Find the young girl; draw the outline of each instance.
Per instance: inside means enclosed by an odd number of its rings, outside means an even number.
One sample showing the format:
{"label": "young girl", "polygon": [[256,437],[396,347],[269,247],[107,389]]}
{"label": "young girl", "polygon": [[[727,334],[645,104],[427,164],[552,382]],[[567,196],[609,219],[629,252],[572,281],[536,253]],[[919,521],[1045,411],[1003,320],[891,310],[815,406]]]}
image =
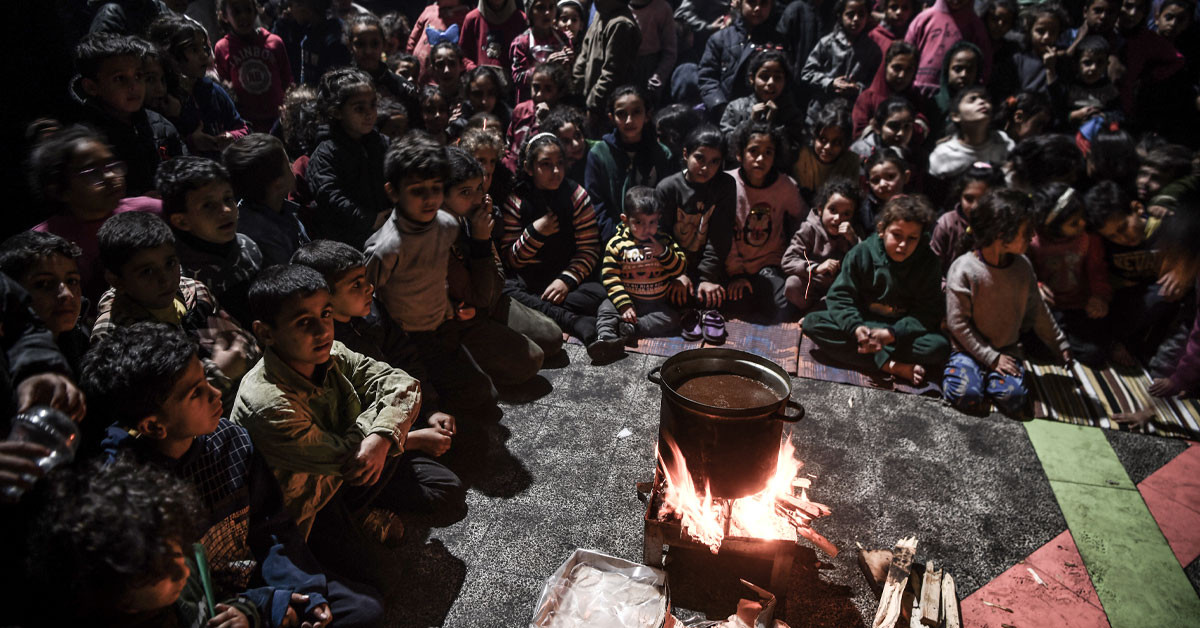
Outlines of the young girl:
{"label": "young girl", "polygon": [[912,87],[915,74],[917,59],[915,47],[905,41],[895,41],[887,48],[883,64],[876,74],[870,87],[856,98],[852,112],[853,132],[856,138],[865,130],[879,105],[885,100],[894,96],[902,96],[914,104],[923,100]]}
{"label": "young girl", "polygon": [[501,165],[500,157],[505,151],[505,143],[498,129],[490,128],[466,129],[457,144],[472,154],[480,163],[484,170],[484,189],[491,198],[507,198],[512,189],[512,171]]}
{"label": "young girl", "polygon": [[302,209],[302,219],[308,228],[310,221],[306,211],[313,207],[313,198],[306,176],[308,163],[312,152],[319,143],[318,136],[320,117],[316,107],[317,91],[309,85],[295,84],[286,93],[281,111],[280,128],[287,153],[292,160],[292,171],[296,178],[296,183],[293,193],[288,199],[301,205]]}
{"label": "young girl", "polygon": [[1052,90],[1061,88],[1059,59],[1066,53],[1059,50],[1057,43],[1061,35],[1069,25],[1069,19],[1065,9],[1054,1],[1033,6],[1026,17],[1026,27],[1024,33],[1024,49],[1013,56],[1012,60],[1015,80],[1013,84],[996,86],[999,94],[1011,94],[1020,91],[1034,92],[1049,98]]}
{"label": "young girl", "polygon": [[884,0],[884,2],[878,3],[874,6],[883,8],[882,19],[878,19],[878,25],[867,34],[875,42],[881,53],[885,53],[894,42],[903,40],[907,32],[908,27],[915,13],[912,0]]}
{"label": "young girl", "polygon": [[472,116],[483,113],[495,115],[498,120],[499,128],[508,128],[513,113],[503,98],[507,90],[507,81],[501,71],[494,65],[480,65],[467,73],[464,80],[466,96],[460,107],[456,117],[452,116],[449,132],[452,138],[458,137]]}
{"label": "young girl", "polygon": [[419,95],[420,109],[422,117],[421,122],[421,127],[440,143],[445,144],[449,139],[450,106],[443,92],[433,85],[426,85],[421,90]]}
{"label": "young girl", "polygon": [[995,118],[1001,129],[1015,142],[1040,135],[1052,121],[1052,112],[1049,100],[1039,92],[1023,91],[1000,102]]}
{"label": "young girl", "polygon": [[823,37],[812,50],[800,74],[800,79],[807,84],[812,93],[808,108],[807,121],[812,126],[819,112],[826,103],[835,98],[842,98],[852,101],[870,84],[882,60],[882,53],[872,39],[863,35],[868,19],[868,9],[866,0],[839,0],[835,7],[838,23],[833,32]]}
{"label": "young girl", "polygon": [[1014,190],[1003,189],[990,192],[981,199],[971,218],[972,249],[958,257],[949,269],[946,282],[946,323],[952,336],[954,349],[944,372],[944,397],[951,405],[965,412],[985,412],[989,400],[1007,415],[1021,415],[1027,397],[1019,338],[1021,330],[1032,328],[1039,338],[1067,362],[1071,360],[1069,345],[1039,293],[1033,267],[1024,255],[1033,233],[1034,216],[1032,201],[1027,194]]}
{"label": "young girl", "polygon": [[992,55],[990,39],[987,28],[974,11],[971,0],[937,0],[932,7],[924,10],[910,23],[905,39],[916,47],[919,53],[919,61],[915,83],[918,89],[928,96],[938,90],[940,75],[944,61],[952,48],[961,40],[975,45],[981,51],[979,68],[981,76],[988,77]]}
{"label": "young girl", "polygon": [[157,48],[149,46],[143,60],[143,78],[146,86],[145,107],[165,117],[177,119],[182,109],[178,75],[175,73],[172,65],[164,63],[162,57]]}
{"label": "young girl", "polygon": [[861,137],[851,145],[850,150],[862,159],[866,159],[880,148],[891,147],[907,150],[914,141],[914,131],[917,121],[916,111],[909,101],[899,95],[884,100],[875,110],[871,123]]}
{"label": "young girl", "polygon": [[951,107],[961,90],[981,84],[981,72],[982,54],[978,47],[969,42],[961,41],[950,48],[945,55],[939,78],[939,84],[933,96],[933,103],[927,112],[936,118],[932,120],[935,139],[952,132],[952,126],[947,124]]}
{"label": "young girl", "polygon": [[521,167],[513,190],[502,207],[502,232],[500,236],[500,253],[508,272],[505,290],[513,299],[550,317],[563,331],[574,335],[590,345],[596,340],[595,315],[600,304],[606,297],[606,292],[598,282],[588,280],[600,259],[601,247],[595,214],[588,193],[575,182],[564,177],[563,148],[557,137],[551,133],[543,132],[530,138],[521,154]]}
{"label": "young girl", "polygon": [[546,63],[563,65],[568,75],[572,52],[568,39],[555,27],[555,0],[526,0],[525,7],[529,28],[514,39],[509,52],[511,60],[511,76],[516,89],[517,107],[532,97],[530,88],[535,70],[539,66]]}
{"label": "young girl", "polygon": [[432,47],[439,43],[448,43],[457,44],[460,40],[460,32],[464,18],[471,9],[463,0],[437,0],[424,9],[411,29],[405,52],[415,56],[421,69],[419,79],[420,84],[430,81],[428,59],[432,52]]}
{"label": "young girl", "polygon": [[980,198],[992,188],[1002,186],[1004,182],[1002,173],[990,163],[981,161],[973,164],[959,176],[955,183],[950,198],[955,199],[954,208],[941,216],[933,230],[930,246],[934,253],[941,261],[941,269],[944,274],[960,252],[960,244],[966,232],[972,215]]}
{"label": "young girl", "polygon": [[625,190],[636,185],[653,187],[675,169],[671,167],[668,149],[659,142],[653,125],[649,123],[649,112],[646,97],[639,86],[626,85],[616,88],[610,99],[608,108],[609,118],[616,128],[607,134],[589,150],[585,170],[585,185],[594,203],[602,240],[606,243],[615,232],[620,221]]}
{"label": "young girl", "polygon": [[221,86],[206,75],[213,62],[207,34],[196,22],[182,16],[171,15],[158,18],[151,26],[148,35],[179,75],[182,97],[180,115],[171,121],[185,139],[191,152],[219,159],[219,152],[233,141],[250,133],[250,128],[240,115],[230,96]]}
{"label": "young girl", "polygon": [[278,119],[285,91],[292,82],[292,73],[285,46],[281,38],[256,25],[259,9],[257,0],[222,0],[218,4],[218,15],[229,32],[214,45],[215,66],[221,79],[232,84],[239,111],[256,132],[268,133]]}
{"label": "young girl", "polygon": [[956,134],[950,139],[938,144],[930,154],[928,171],[930,176],[944,180],[950,179],[966,170],[970,165],[977,162],[1004,163],[1015,143],[1002,131],[992,129],[992,106],[984,87],[971,87],[961,91],[951,107],[950,119],[956,127]]}
{"label": "young girl", "polygon": [[601,142],[586,139],[584,133],[584,116],[580,110],[572,106],[560,105],[551,110],[545,119],[539,123],[539,128],[553,133],[558,137],[564,148],[564,164],[568,178],[574,181],[584,181],[586,172],[586,159],[592,147]]}
{"label": "young girl", "polygon": [[883,147],[871,154],[864,164],[863,168],[867,186],[866,193],[861,203],[857,214],[855,228],[861,238],[865,238],[875,230],[879,213],[889,200],[904,193],[912,178],[913,173],[910,163],[901,150],[895,148]]}
{"label": "young girl", "polygon": [[392,208],[384,191],[383,159],[387,149],[387,140],[374,128],[377,112],[377,96],[370,77],[358,69],[344,68],[326,73],[319,86],[316,107],[328,128],[327,134],[313,152],[305,175],[316,203],[312,237],[338,240],[361,249],[369,236],[386,220]]}
{"label": "young girl", "polygon": [[1104,330],[1102,322],[1107,313],[1112,294],[1104,252],[1104,246],[1100,236],[1086,230],[1085,208],[1082,195],[1064,183],[1052,183],[1034,193],[1034,204],[1037,211],[1036,232],[1031,243],[1029,254],[1037,275],[1040,294],[1052,311],[1055,319],[1068,338],[1072,354],[1082,363],[1095,368],[1101,367],[1105,360],[1105,353],[1099,340]]}
{"label": "young girl", "polygon": [[941,290],[941,274],[937,259],[926,244],[928,230],[934,218],[933,208],[924,197],[917,195],[897,195],[885,205],[873,234],[847,253],[825,299],[827,309],[811,312],[803,320],[803,330],[823,352],[840,361],[869,373],[883,372],[919,385],[925,381],[927,372],[943,364],[950,351],[949,341],[939,332],[946,302]]}
{"label": "young girl", "polygon": [[418,91],[415,84],[391,71],[383,61],[383,52],[385,41],[383,23],[371,13],[351,15],[346,22],[346,30],[354,57],[354,65],[371,77],[381,101],[387,99],[398,103],[404,110],[406,127],[412,125],[412,121],[419,113]]}
{"label": "young girl", "polygon": [[[683,145],[684,169],[664,179],[657,185],[655,193],[663,212],[660,229],[671,236],[685,250],[687,265],[681,281],[686,294],[680,297],[693,296],[702,308],[718,308],[723,302],[727,280],[725,261],[729,255],[733,235],[737,190],[734,178],[721,170],[725,149],[725,141],[722,132],[712,125],[701,125],[688,134]],[[677,304],[684,305],[682,298]]]}
{"label": "young girl", "polygon": [[843,178],[832,178],[823,185],[807,218],[793,236],[782,260],[782,269],[787,276],[785,292],[788,301],[802,312],[806,312],[821,301],[840,268],[842,257],[860,241],[853,224],[855,215],[862,201],[862,193],[858,182]]}
{"label": "young girl", "polygon": [[528,27],[525,16],[519,8],[517,0],[480,0],[477,7],[466,14],[462,23],[460,45],[464,52],[465,58],[475,65],[481,66],[485,65],[496,66],[507,72],[512,66],[509,56],[510,47],[514,39]]}
{"label": "young girl", "polygon": [[422,85],[436,85],[452,108],[461,102],[463,89],[462,77],[466,67],[461,51],[457,45],[449,42],[440,42],[432,47],[431,51],[425,62],[425,72],[422,79]]}
{"label": "young girl", "polygon": [[569,69],[566,65],[559,63],[541,63],[531,74],[532,98],[519,103],[512,111],[512,119],[508,127],[507,140],[510,149],[505,156],[505,164],[511,169],[515,169],[517,160],[517,148],[523,144],[525,138],[539,129],[539,124],[559,102],[560,97],[568,93],[570,81]]}
{"label": "young girl", "polygon": [[782,320],[789,311],[789,303],[786,297],[786,279],[780,266],[787,245],[804,217],[807,207],[794,180],[779,171],[775,164],[785,162],[786,149],[779,129],[763,122],[748,122],[738,129],[732,138],[741,166],[728,172],[735,179],[737,192],[733,242],[726,264],[726,272],[730,279],[725,295],[728,301],[744,301],[738,305],[742,315],[774,322]]}
{"label": "young girl", "polygon": [[860,160],[854,152],[847,150],[851,139],[851,119],[846,101],[838,99],[829,103],[819,111],[810,128],[810,143],[802,148],[793,170],[796,182],[807,199],[828,179],[835,176],[853,178],[859,176]]}
{"label": "young girl", "polygon": [[572,47],[576,47],[580,44],[586,25],[586,17],[583,5],[579,0],[559,0],[557,4],[555,24],[558,30],[562,32],[567,38],[568,44]]}
{"label": "young girl", "polygon": [[798,144],[803,135],[804,126],[799,112],[788,90],[788,78],[791,74],[786,55],[782,51],[769,49],[753,54],[748,65],[747,79],[753,91],[751,95],[735,99],[725,108],[720,121],[720,131],[728,136],[746,121],[753,120],[782,126],[787,133],[789,142]]}

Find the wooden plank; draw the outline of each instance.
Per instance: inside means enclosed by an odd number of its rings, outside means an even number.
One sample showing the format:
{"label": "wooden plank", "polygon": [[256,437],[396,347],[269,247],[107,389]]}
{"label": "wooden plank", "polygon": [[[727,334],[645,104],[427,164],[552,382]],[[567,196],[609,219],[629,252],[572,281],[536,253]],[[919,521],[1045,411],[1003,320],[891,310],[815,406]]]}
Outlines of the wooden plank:
{"label": "wooden plank", "polygon": [[926,564],[921,591],[920,605],[921,613],[921,623],[927,626],[939,626],[940,601],[943,575],[942,570],[936,567],[934,561],[930,560]]}
{"label": "wooden plank", "polygon": [[941,585],[940,622],[943,628],[962,628],[961,620],[959,610],[959,602],[957,596],[955,584],[952,575],[944,572]]}
{"label": "wooden plank", "polygon": [[893,551],[893,555],[877,612],[873,624],[873,628],[892,628],[900,617],[902,611],[904,591],[907,586],[912,562],[918,542],[916,537],[907,537],[898,541]]}

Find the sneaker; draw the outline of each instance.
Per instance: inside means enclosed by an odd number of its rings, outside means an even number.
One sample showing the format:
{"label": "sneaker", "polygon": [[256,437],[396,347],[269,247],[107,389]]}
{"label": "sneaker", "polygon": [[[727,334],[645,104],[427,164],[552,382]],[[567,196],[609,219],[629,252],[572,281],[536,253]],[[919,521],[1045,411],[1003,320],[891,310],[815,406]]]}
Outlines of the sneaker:
{"label": "sneaker", "polygon": [[691,309],[685,312],[681,319],[682,332],[681,333],[682,338],[689,341],[703,340],[703,331],[701,323],[701,314],[699,310]]}
{"label": "sneaker", "polygon": [[708,343],[716,345],[724,344],[727,337],[725,319],[719,311],[715,310],[708,310],[703,313],[701,326],[704,340]]}
{"label": "sneaker", "polygon": [[388,548],[395,549],[401,545],[404,534],[404,526],[399,516],[392,512],[381,508],[371,508],[360,524],[365,534],[370,538],[379,542]]}
{"label": "sneaker", "polygon": [[626,346],[637,346],[637,339],[635,336],[635,329],[634,325],[624,321],[618,322],[618,335],[624,342]]}
{"label": "sneaker", "polygon": [[624,345],[625,340],[621,336],[615,335],[601,335],[593,342],[587,345],[587,352],[594,365],[603,365],[613,362],[625,354]]}

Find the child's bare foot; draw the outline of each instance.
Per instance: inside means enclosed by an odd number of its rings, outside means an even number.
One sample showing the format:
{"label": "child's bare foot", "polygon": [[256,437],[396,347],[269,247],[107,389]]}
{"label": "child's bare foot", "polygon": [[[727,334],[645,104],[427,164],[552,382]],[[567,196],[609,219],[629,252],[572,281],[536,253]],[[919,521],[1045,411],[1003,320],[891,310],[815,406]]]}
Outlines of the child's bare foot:
{"label": "child's bare foot", "polygon": [[1112,346],[1110,354],[1110,359],[1119,366],[1128,367],[1136,366],[1137,362],[1134,357],[1123,344],[1118,343]]}
{"label": "child's bare foot", "polygon": [[918,364],[910,364],[897,362],[893,360],[890,360],[884,364],[883,370],[887,373],[898,376],[909,381],[914,385],[919,385],[924,382],[925,372],[924,367]]}
{"label": "child's bare foot", "polygon": [[1112,419],[1119,424],[1124,424],[1136,428],[1140,428],[1154,421],[1157,412],[1152,408],[1143,408],[1143,409],[1127,413],[1118,413],[1113,415]]}

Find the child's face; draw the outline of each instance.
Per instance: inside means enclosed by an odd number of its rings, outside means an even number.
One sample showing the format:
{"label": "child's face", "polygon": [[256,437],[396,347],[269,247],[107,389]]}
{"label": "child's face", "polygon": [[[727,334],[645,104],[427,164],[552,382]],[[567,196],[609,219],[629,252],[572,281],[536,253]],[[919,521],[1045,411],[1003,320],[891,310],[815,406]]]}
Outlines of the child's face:
{"label": "child's face", "polygon": [[196,79],[202,78],[213,64],[213,58],[207,37],[202,34],[196,34],[192,42],[182,50],[180,61],[180,73],[189,78]]}
{"label": "child's face", "polygon": [[634,94],[625,94],[614,101],[610,115],[611,120],[616,126],[620,139],[627,144],[635,144],[641,141],[643,128],[647,117],[645,105],[641,98]]}
{"label": "child's face", "polygon": [[433,55],[430,66],[431,70],[430,74],[436,83],[443,88],[452,87],[458,83],[462,70],[462,63],[455,51],[445,48],[440,48]]}
{"label": "child's face", "polygon": [[885,202],[901,192],[911,173],[900,171],[896,164],[888,161],[874,165],[868,172],[868,183],[872,192],[880,201]]}
{"label": "child's face", "polygon": [[558,10],[556,21],[557,28],[566,33],[570,34],[572,42],[577,42],[578,36],[582,29],[582,21],[578,10],[572,6],[567,6]]}
{"label": "child's face", "polygon": [[332,286],[331,303],[335,320],[345,322],[353,318],[366,316],[370,314],[374,285],[367,280],[365,266],[360,266],[346,271]]}
{"label": "child's face", "polygon": [[126,188],[124,175],[126,171],[125,163],[118,161],[104,144],[93,141],[87,141],[80,143],[66,166],[67,182],[65,187],[57,192],[57,196],[76,218],[87,221],[102,219],[112,214],[124,196]]}
{"label": "child's face", "polygon": [[334,313],[331,295],[327,290],[319,290],[308,296],[293,295],[286,300],[273,324],[267,324],[263,321],[254,321],[255,333],[284,361],[300,372],[328,362],[334,335]]}
{"label": "child's face", "polygon": [[965,185],[960,195],[959,206],[965,216],[971,216],[981,197],[987,192],[989,188],[988,184],[982,181],[973,181]]}
{"label": "child's face", "polygon": [[375,90],[371,87],[365,87],[350,96],[347,100],[335,113],[335,117],[340,123],[344,131],[353,139],[359,139],[373,131],[377,118],[378,99]]}
{"label": "child's face", "polygon": [[540,148],[531,163],[527,165],[527,172],[531,177],[537,189],[548,190],[555,190],[560,187],[565,177],[565,169],[562,151],[557,146],[550,144]]}
{"label": "child's face", "polygon": [[1086,85],[1092,85],[1102,80],[1107,77],[1108,64],[1109,62],[1107,56],[1101,51],[1085,51],[1080,55],[1079,66],[1079,77],[1082,83]]}
{"label": "child's face", "polygon": [[1054,47],[1061,33],[1061,24],[1056,16],[1049,14],[1039,14],[1036,18],[1030,28],[1030,35],[1033,51],[1039,55],[1043,55]]}
{"label": "child's face", "polygon": [[631,214],[621,213],[621,220],[629,229],[631,238],[639,242],[650,242],[658,231],[661,217],[660,213],[647,214],[639,212]]}
{"label": "child's face", "polygon": [[455,216],[466,217],[482,205],[486,189],[484,185],[485,178],[481,176],[469,179],[450,186],[446,193],[444,208]]}
{"label": "child's face", "polygon": [[138,250],[122,267],[119,274],[106,273],[106,277],[111,285],[118,291],[126,295],[136,303],[149,310],[158,310],[170,306],[178,292],[181,272],[180,263],[173,244],[168,243],[155,247]]}
{"label": "child's face", "polygon": [[752,77],[752,84],[756,96],[760,102],[773,101],[779,97],[786,84],[786,77],[783,66],[778,61],[768,61],[761,65]]}
{"label": "child's face", "polygon": [[350,42],[354,56],[356,66],[368,72],[374,72],[380,64],[383,47],[383,35],[379,28],[372,25],[359,25],[353,29]]}
{"label": "child's face", "polygon": [[884,145],[906,147],[911,139],[913,134],[914,116],[912,110],[901,110],[890,115],[879,130],[880,140]]}
{"label": "child's face", "polygon": [[145,92],[144,103],[151,108],[158,110],[164,107],[168,92],[161,63],[156,60],[148,60],[144,63],[142,76],[145,84]]}
{"label": "child's face", "polygon": [[55,336],[74,328],[81,310],[81,277],[76,260],[57,253],[53,253],[37,260],[22,278],[21,285],[31,296],[31,306],[36,315]]}
{"label": "child's face", "polygon": [[985,21],[989,33],[989,37],[993,42],[1001,41],[1008,32],[1013,28],[1015,16],[1009,8],[996,5],[993,7],[991,12],[987,15]]}
{"label": "child's face", "polygon": [[467,95],[470,102],[476,113],[481,112],[493,112],[499,96],[495,81],[485,76],[477,76],[468,86]]}
{"label": "child's face", "polygon": [[686,178],[693,183],[701,184],[706,183],[714,177],[721,169],[723,158],[722,152],[716,148],[705,146],[699,146],[687,155],[686,162]]}
{"label": "child's face", "polygon": [[209,383],[205,375],[203,365],[198,357],[193,356],[188,365],[172,387],[166,399],[152,419],[165,431],[165,439],[178,441],[212,433],[217,427],[222,415],[221,395],[219,391]]}
{"label": "child's face", "polygon": [[535,73],[531,79],[531,95],[532,99],[535,104],[547,103],[552,105],[558,102],[560,95],[558,86],[548,73]]}
{"label": "child's face", "polygon": [[828,234],[838,236],[840,226],[851,221],[856,209],[852,201],[841,195],[835,193],[827,201],[821,211],[820,219]]}
{"label": "child's face", "polygon": [[536,0],[530,8],[527,17],[531,28],[540,32],[544,32],[553,27],[555,18],[555,10],[556,4],[554,0]]}
{"label": "child's face", "polygon": [[978,123],[990,120],[991,112],[991,103],[982,92],[974,92],[967,95],[960,100],[958,106],[957,111],[951,114],[951,119],[957,123]]}
{"label": "child's face", "polygon": [[585,157],[587,150],[587,145],[585,137],[581,129],[571,122],[563,125],[555,131],[556,135],[562,143],[565,151],[564,157],[567,167],[569,167]]}
{"label": "child's face", "polygon": [[741,155],[741,164],[751,185],[761,185],[772,170],[777,149],[773,140],[770,136],[759,134],[749,136],[746,145]]}
{"label": "child's face", "polygon": [[813,137],[813,150],[819,161],[826,164],[833,163],[844,151],[846,144],[845,134],[841,128],[835,127],[827,127]]}
{"label": "child's face", "polygon": [[396,72],[401,76],[406,78],[411,82],[416,83],[419,76],[419,66],[416,61],[408,60],[404,60],[397,63]]}
{"label": "child's face", "polygon": [[867,12],[866,3],[862,0],[851,0],[844,5],[840,20],[843,29],[848,36],[854,37],[860,34],[866,25],[867,19]]}
{"label": "child's face", "polygon": [[1137,171],[1136,180],[1137,196],[1139,201],[1146,203],[1161,191],[1167,182],[1164,175],[1159,169],[1149,165],[1141,165]]}
{"label": "child's face", "polygon": [[1108,33],[1114,25],[1117,17],[1117,10],[1116,6],[1112,0],[1094,0],[1087,7],[1084,14],[1084,19],[1087,24],[1089,29],[1089,33],[1098,34]]}
{"label": "child's face", "polygon": [[883,244],[886,254],[892,261],[903,262],[916,251],[923,234],[923,226],[918,222],[899,220],[890,223],[884,227],[882,234]]}
{"label": "child's face", "polygon": [[1029,246],[1033,233],[1033,229],[1028,221],[1021,224],[1020,228],[1017,234],[1013,239],[1003,243],[1000,250],[1001,254],[1021,255],[1025,254]]}
{"label": "child's face", "polygon": [[445,131],[449,121],[449,110],[446,98],[439,93],[421,102],[421,113],[423,122],[426,130],[436,135]]}
{"label": "child's face", "polygon": [[490,146],[480,146],[474,150],[473,155],[480,163],[484,170],[485,175],[483,182],[483,187],[485,191],[490,189],[495,168],[499,158],[497,149]]}
{"label": "child's face", "polygon": [[1159,34],[1172,42],[1181,34],[1190,27],[1192,20],[1192,14],[1182,6],[1175,4],[1164,6],[1160,11],[1155,20]]}
{"label": "child's face", "polygon": [[143,63],[137,56],[120,56],[107,59],[101,63],[95,79],[84,79],[81,84],[87,94],[101,102],[104,106],[121,114],[128,115],[136,112],[142,108],[146,94],[145,82],[141,74]]}
{"label": "child's face", "polygon": [[955,53],[950,62],[947,75],[947,83],[954,91],[976,84],[978,75],[978,57],[972,50],[964,49]]}
{"label": "child's face", "polygon": [[915,55],[910,54],[899,54],[885,65],[885,80],[888,87],[895,92],[904,92],[912,85],[917,67]]}
{"label": "child's face", "polygon": [[231,242],[236,238],[237,230],[238,209],[231,186],[228,182],[214,181],[188,193],[185,200],[186,208],[184,212],[173,214],[169,217],[171,225],[204,241],[219,244]]}
{"label": "child's face", "polygon": [[1109,217],[1098,231],[1099,235],[1112,242],[1119,245],[1132,247],[1141,244],[1145,238],[1145,228],[1146,220],[1139,211],[1133,211],[1128,214],[1121,216],[1114,215]]}
{"label": "child's face", "polygon": [[390,183],[385,184],[386,192],[401,214],[410,220],[420,223],[427,223],[435,219],[437,213],[444,201],[444,180],[440,178],[426,179],[420,179],[413,176],[405,176],[397,186]]}
{"label": "child's face", "polygon": [[233,32],[239,35],[248,35],[254,31],[257,14],[257,8],[255,0],[229,0],[226,6],[225,19],[230,25]]}
{"label": "child's face", "polygon": [[1086,226],[1086,221],[1083,212],[1076,212],[1061,225],[1060,230],[1061,234],[1064,239],[1071,239],[1076,237],[1085,232]]}
{"label": "child's face", "polygon": [[894,29],[904,26],[908,23],[913,14],[912,0],[888,0],[885,5],[884,20],[888,25]]}
{"label": "child's face", "polygon": [[123,613],[131,615],[145,613],[165,608],[174,604],[182,592],[190,575],[190,571],[179,543],[171,540],[169,547],[173,563],[170,574],[160,579],[129,590],[122,594],[117,604],[118,609]]}
{"label": "child's face", "polygon": [[1124,0],[1120,5],[1120,10],[1118,15],[1117,24],[1118,28],[1123,31],[1132,29],[1137,26],[1144,23],[1147,11],[1146,4],[1146,0]]}
{"label": "child's face", "polygon": [[752,27],[756,26],[764,22],[769,17],[773,7],[773,0],[741,0],[741,13],[743,20],[747,26]]}

